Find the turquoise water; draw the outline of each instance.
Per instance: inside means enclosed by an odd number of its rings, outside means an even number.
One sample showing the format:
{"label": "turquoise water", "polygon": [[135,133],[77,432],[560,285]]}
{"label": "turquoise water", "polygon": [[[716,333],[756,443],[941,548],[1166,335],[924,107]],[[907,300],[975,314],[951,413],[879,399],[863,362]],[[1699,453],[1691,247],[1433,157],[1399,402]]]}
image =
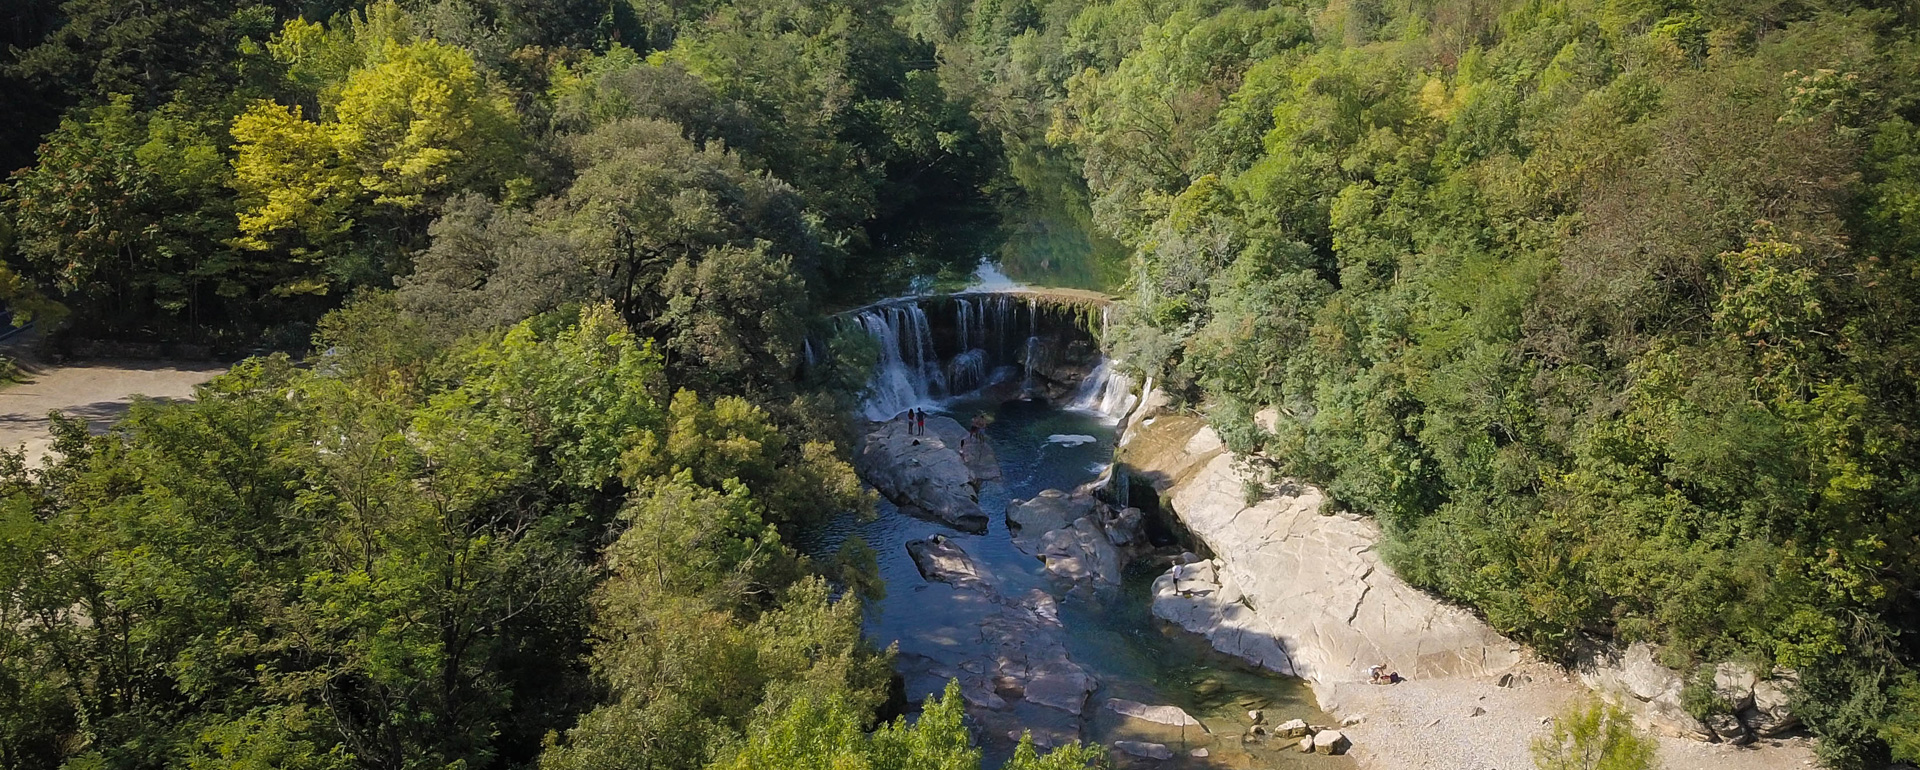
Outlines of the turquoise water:
{"label": "turquoise water", "polygon": [[[1002,595],[1014,596],[1036,587],[1056,598],[1070,656],[1100,682],[1081,717],[1016,700],[1006,714],[993,714],[993,728],[976,730],[993,766],[1005,758],[1013,745],[1002,729],[1010,722],[1035,730],[1037,736],[1078,736],[1105,744],[1121,739],[1164,743],[1176,751],[1176,759],[1162,763],[1115,754],[1117,767],[1235,768],[1346,767],[1348,759],[1299,755],[1290,746],[1242,745],[1248,708],[1265,709],[1270,723],[1297,717],[1326,724],[1303,682],[1258,670],[1213,651],[1203,640],[1152,618],[1149,605],[1152,580],[1164,570],[1164,561],[1141,559],[1128,569],[1124,585],[1096,590],[1050,576],[1037,560],[1014,547],[1004,518],[1008,503],[1050,488],[1070,490],[1097,477],[1112,458],[1116,429],[1096,415],[1059,409],[1038,402],[973,400],[948,404],[943,413],[964,423],[983,411],[995,418],[987,432],[1003,478],[982,484],[979,503],[991,521],[986,535],[969,535],[904,513],[882,499],[878,516],[867,522],[848,516],[808,534],[801,544],[809,553],[828,554],[856,532],[876,551],[888,595],[869,609],[864,630],[877,647],[898,644],[898,662],[911,704],[943,689],[947,680],[936,671],[976,638],[979,621],[998,610],[975,594],[921,578],[904,544],[939,533],[951,538],[997,579]],[[1127,719],[1101,707],[1110,697],[1183,707],[1212,731],[1174,728]],[[1094,441],[1074,446],[1047,441],[1054,434],[1092,436]],[[1189,751],[1206,747],[1209,757],[1193,758]]]}

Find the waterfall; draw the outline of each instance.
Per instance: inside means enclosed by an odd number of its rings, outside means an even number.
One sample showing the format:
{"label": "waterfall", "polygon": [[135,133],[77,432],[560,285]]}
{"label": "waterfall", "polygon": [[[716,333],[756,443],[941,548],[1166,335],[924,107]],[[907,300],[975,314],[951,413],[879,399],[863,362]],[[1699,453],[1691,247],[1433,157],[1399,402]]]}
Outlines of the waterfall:
{"label": "waterfall", "polygon": [[878,308],[858,314],[857,322],[876,342],[879,349],[879,359],[874,369],[868,395],[862,410],[868,419],[885,420],[928,400],[923,378],[916,377],[908,370],[906,361],[902,354],[902,339],[894,308]]}
{"label": "waterfall", "polygon": [[1139,398],[1134,392],[1134,383],[1125,373],[1118,371],[1111,359],[1103,358],[1081,384],[1066,408],[1097,413],[1112,421],[1122,419],[1133,407]]}
{"label": "waterfall", "polygon": [[956,395],[973,391],[988,384],[987,354],[985,350],[974,348],[954,357],[947,367],[947,378],[950,391]]}
{"label": "waterfall", "polygon": [[[877,303],[844,315],[873,341],[879,352],[860,413],[870,420],[888,420],[911,408],[928,407],[993,386],[1019,384],[1022,395],[1060,398],[1062,405],[1118,419],[1137,402],[1131,381],[1098,355],[1098,330],[1082,317],[1060,312],[1029,293],[975,293],[943,297],[905,298]],[[1091,372],[1077,389],[1062,397],[1058,378],[1066,377],[1089,366]],[[816,340],[808,340],[802,352],[810,365],[831,353]]]}

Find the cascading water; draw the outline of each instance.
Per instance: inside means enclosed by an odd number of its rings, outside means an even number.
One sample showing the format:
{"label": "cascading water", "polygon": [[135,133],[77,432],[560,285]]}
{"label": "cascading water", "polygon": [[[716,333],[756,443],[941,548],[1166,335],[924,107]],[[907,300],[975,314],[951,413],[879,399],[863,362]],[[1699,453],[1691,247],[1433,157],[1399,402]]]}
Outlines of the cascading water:
{"label": "cascading water", "polygon": [[[1045,304],[1032,294],[977,293],[886,301],[852,313],[852,318],[880,349],[862,414],[870,420],[887,420],[910,408],[934,406],[945,399],[967,395],[1019,373],[1020,396],[1059,399],[1062,405],[1116,418],[1132,405],[1131,383],[1098,354],[1097,334],[1084,315],[1069,307]],[[1075,372],[1091,372],[1077,383]],[[808,353],[821,350],[809,342]],[[1022,345],[1007,344],[1024,338]],[[1023,326],[1027,333],[1016,337]]]}
{"label": "cascading water", "polygon": [[1067,408],[1098,413],[1115,422],[1127,415],[1138,399],[1132,379],[1116,367],[1111,359],[1102,358],[1095,368],[1083,381]]}

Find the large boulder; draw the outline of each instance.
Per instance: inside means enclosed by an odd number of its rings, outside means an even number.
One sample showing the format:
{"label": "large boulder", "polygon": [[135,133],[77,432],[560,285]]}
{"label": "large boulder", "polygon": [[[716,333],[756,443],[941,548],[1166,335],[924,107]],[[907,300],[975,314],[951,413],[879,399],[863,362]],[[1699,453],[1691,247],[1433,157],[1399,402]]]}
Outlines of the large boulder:
{"label": "large boulder", "polygon": [[1145,532],[1145,515],[1139,508],[1128,507],[1118,511],[1103,521],[1102,526],[1112,544],[1119,547],[1144,546],[1148,545]]}
{"label": "large boulder", "polygon": [[1121,582],[1122,558],[1117,548],[1113,545],[1100,525],[1089,516],[1074,520],[1072,525],[1046,533],[1042,538],[1038,554],[1050,573],[1073,580],[1090,580],[1114,586]]}
{"label": "large boulder", "polygon": [[1289,675],[1299,675],[1288,650],[1268,629],[1264,621],[1246,602],[1244,595],[1232,578],[1224,575],[1215,560],[1202,560],[1176,565],[1154,581],[1151,609],[1154,615],[1208,639],[1216,649],[1260,666]]}
{"label": "large boulder", "polygon": [[1018,548],[1041,559],[1050,573],[1073,580],[1087,580],[1117,586],[1126,562],[1133,544],[1144,544],[1144,537],[1139,534],[1142,516],[1136,508],[1117,513],[1086,490],[1070,493],[1048,489],[1031,498],[1010,503],[1007,510],[1008,527]]}
{"label": "large boulder", "polygon": [[1755,682],[1753,690],[1753,702],[1750,707],[1739,712],[1742,722],[1760,737],[1774,737],[1798,728],[1801,724],[1801,720],[1790,711],[1789,704],[1793,689],[1798,686],[1797,674],[1783,670],[1776,670],[1772,678]]}
{"label": "large boulder", "polygon": [[1603,647],[1585,654],[1576,667],[1582,681],[1605,698],[1626,709],[1656,734],[1705,741],[1717,740],[1715,731],[1705,722],[1691,714],[1683,705],[1682,693],[1685,683],[1681,674],[1660,664],[1656,647],[1644,642],[1636,642],[1623,649]]}
{"label": "large boulder", "polygon": [[976,562],[954,541],[942,535],[935,535],[929,538],[907,542],[906,547],[916,567],[923,577],[929,581],[944,582],[957,587],[968,588],[990,589],[992,581],[987,571]]}
{"label": "large boulder", "polygon": [[1016,546],[1028,553],[1037,555],[1040,540],[1046,533],[1068,526],[1074,521],[1092,514],[1100,502],[1089,495],[1070,494],[1056,489],[1047,489],[1027,500],[1015,500],[1009,504],[1006,513],[1009,530]]}
{"label": "large boulder", "polygon": [[989,521],[978,505],[977,492],[979,477],[958,448],[968,431],[953,419],[938,415],[928,417],[926,435],[909,434],[904,418],[877,423],[866,437],[854,466],[863,479],[906,512],[939,521],[966,532],[985,533]]}

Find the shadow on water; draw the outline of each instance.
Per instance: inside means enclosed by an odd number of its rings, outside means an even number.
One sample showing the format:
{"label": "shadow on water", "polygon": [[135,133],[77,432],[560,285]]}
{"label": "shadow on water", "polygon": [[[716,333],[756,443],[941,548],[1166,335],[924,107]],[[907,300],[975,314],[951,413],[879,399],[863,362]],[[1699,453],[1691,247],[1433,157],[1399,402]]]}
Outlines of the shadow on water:
{"label": "shadow on water", "polygon": [[[975,593],[923,579],[904,546],[910,541],[941,533],[952,539],[992,576],[1001,594],[1012,596],[1036,587],[1057,599],[1068,654],[1100,683],[1080,717],[1016,700],[1009,709],[1018,722],[1041,734],[1078,734],[1085,740],[1111,746],[1117,739],[1162,743],[1177,753],[1171,761],[1143,760],[1114,751],[1116,767],[1243,768],[1342,767],[1348,759],[1299,755],[1288,740],[1243,744],[1250,709],[1261,709],[1272,723],[1296,717],[1326,724],[1304,682],[1261,670],[1212,650],[1206,641],[1152,617],[1151,586],[1185,538],[1175,522],[1149,535],[1162,548],[1128,566],[1122,586],[1096,589],[1055,578],[1012,543],[1005,516],[1008,504],[1048,489],[1071,490],[1098,477],[1112,460],[1116,437],[1115,426],[1094,414],[1061,409],[1039,401],[996,402],[985,398],[950,402],[940,411],[964,423],[983,413],[993,418],[987,431],[1003,477],[980,486],[980,505],[991,521],[986,535],[969,535],[904,513],[883,499],[873,520],[844,517],[806,534],[798,545],[812,554],[829,554],[850,536],[858,533],[875,550],[888,595],[868,609],[865,632],[878,647],[898,643],[906,700],[914,706],[946,685],[945,672],[979,641],[979,623],[998,609]],[[1201,721],[1207,729],[1170,727],[1124,717],[1102,707],[1111,698],[1180,706]],[[990,767],[1005,761],[1014,743],[1004,734],[980,734]],[[1128,502],[1155,513],[1158,503],[1145,481]],[[1191,750],[1207,748],[1207,758],[1192,757]]]}

